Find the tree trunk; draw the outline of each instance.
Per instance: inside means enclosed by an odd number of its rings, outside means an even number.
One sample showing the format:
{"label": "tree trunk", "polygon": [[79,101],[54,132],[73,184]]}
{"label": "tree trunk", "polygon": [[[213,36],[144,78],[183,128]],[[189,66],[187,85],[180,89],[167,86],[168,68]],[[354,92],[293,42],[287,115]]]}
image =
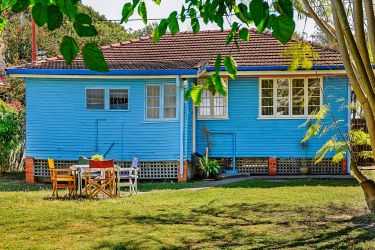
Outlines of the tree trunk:
{"label": "tree trunk", "polygon": [[372,180],[367,180],[362,182],[361,181],[360,185],[364,193],[366,202],[368,207],[371,212],[371,213],[375,213],[375,182]]}

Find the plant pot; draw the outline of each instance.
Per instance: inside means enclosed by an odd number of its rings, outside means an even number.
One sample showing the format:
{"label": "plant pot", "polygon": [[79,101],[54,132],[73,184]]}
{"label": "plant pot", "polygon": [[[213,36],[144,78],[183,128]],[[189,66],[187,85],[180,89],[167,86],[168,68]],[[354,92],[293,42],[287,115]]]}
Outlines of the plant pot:
{"label": "plant pot", "polygon": [[300,168],[299,166],[299,170],[300,174],[306,175],[309,174],[309,168],[305,166],[301,166]]}

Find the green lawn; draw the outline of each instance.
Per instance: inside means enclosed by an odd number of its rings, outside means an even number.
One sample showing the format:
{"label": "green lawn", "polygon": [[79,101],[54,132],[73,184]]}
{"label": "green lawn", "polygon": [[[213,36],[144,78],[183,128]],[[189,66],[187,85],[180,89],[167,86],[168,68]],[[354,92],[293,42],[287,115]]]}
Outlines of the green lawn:
{"label": "green lawn", "polygon": [[[224,187],[199,190],[161,190],[143,193],[137,196],[115,199],[89,200],[50,200],[50,190],[24,192],[0,191],[0,248],[25,249],[199,249],[235,248],[246,249],[349,249],[375,249],[375,217],[368,215],[361,191],[353,181],[318,181],[306,180],[284,181],[263,181],[259,180],[229,184]],[[180,184],[168,184],[170,189],[180,189]],[[148,184],[147,190],[160,189],[151,187],[157,184]]]}

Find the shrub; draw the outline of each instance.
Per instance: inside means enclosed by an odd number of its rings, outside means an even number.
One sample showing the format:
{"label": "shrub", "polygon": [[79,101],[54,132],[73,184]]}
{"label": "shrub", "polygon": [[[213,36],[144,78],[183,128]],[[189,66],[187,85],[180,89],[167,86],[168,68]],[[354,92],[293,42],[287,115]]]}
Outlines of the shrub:
{"label": "shrub", "polygon": [[201,157],[199,160],[201,170],[205,173],[206,177],[210,177],[221,173],[221,168],[217,162],[216,160],[208,159],[208,157]]}
{"label": "shrub", "polygon": [[0,100],[0,171],[16,171],[20,170],[22,162],[23,155],[24,139],[24,124],[25,118],[24,111],[21,105],[17,102],[5,102]]}

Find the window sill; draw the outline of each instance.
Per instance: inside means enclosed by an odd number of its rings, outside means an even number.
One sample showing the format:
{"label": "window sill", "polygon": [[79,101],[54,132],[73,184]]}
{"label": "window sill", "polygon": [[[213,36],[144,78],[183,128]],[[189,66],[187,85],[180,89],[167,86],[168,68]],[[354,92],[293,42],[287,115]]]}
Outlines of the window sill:
{"label": "window sill", "polygon": [[147,120],[141,123],[146,124],[150,124],[165,123],[177,123],[180,121],[175,119],[173,120]]}
{"label": "window sill", "polygon": [[198,121],[216,121],[225,120],[229,120],[229,117],[225,117],[223,118],[197,118]]}
{"label": "window sill", "polygon": [[130,109],[126,110],[110,109],[86,109],[86,111],[91,112],[130,112]]}
{"label": "window sill", "polygon": [[304,116],[302,117],[258,117],[257,120],[306,120],[311,117],[307,116]]}

